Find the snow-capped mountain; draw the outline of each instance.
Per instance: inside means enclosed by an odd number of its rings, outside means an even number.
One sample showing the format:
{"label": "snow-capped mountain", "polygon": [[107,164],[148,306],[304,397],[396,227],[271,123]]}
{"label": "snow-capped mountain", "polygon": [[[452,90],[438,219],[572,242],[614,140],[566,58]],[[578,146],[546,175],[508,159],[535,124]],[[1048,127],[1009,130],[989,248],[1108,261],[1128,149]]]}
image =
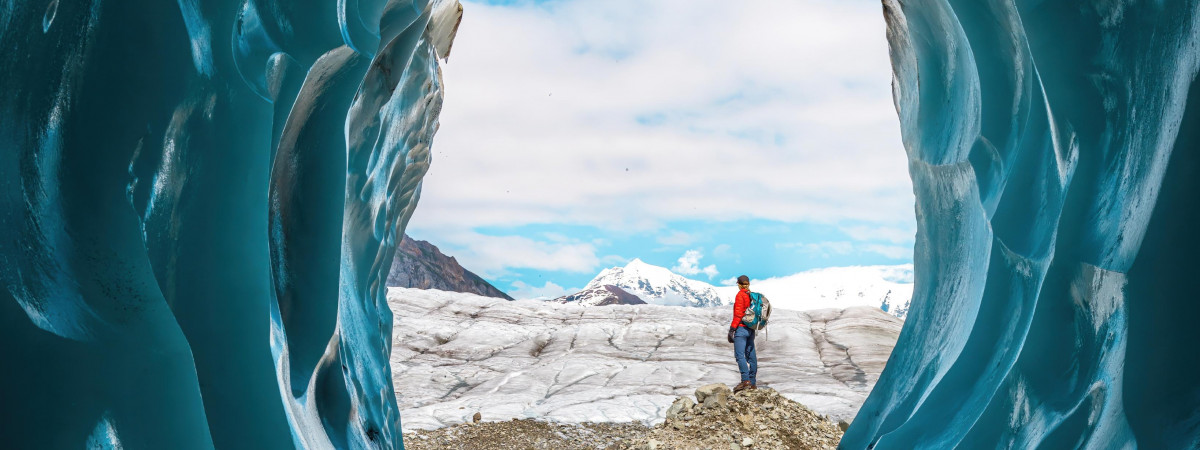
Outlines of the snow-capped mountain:
{"label": "snow-capped mountain", "polygon": [[598,285],[586,288],[578,293],[557,298],[551,301],[559,303],[572,303],[584,306],[628,305],[647,304],[642,300],[637,296],[626,291],[617,286],[609,285]]}
{"label": "snow-capped mountain", "polygon": [[599,304],[601,300],[591,298],[584,294],[590,292],[596,296],[607,296],[609,291],[602,287],[608,285],[620,288],[650,304],[706,307],[728,305],[732,304],[732,294],[723,297],[715,286],[701,281],[692,280],[672,272],[666,268],[649,264],[636,258],[623,267],[615,267],[603,270],[578,293],[570,297],[576,297],[575,302],[586,305]]}
{"label": "snow-capped mountain", "polygon": [[[751,279],[751,290],[766,295],[774,307],[795,310],[836,307],[841,308],[858,305],[882,307],[886,300],[888,313],[902,319],[906,316],[913,291],[913,265],[906,264],[890,266],[857,266],[824,268],[802,272],[792,275],[761,280]],[[737,286],[724,286],[716,289],[722,298],[732,298],[737,292]]]}

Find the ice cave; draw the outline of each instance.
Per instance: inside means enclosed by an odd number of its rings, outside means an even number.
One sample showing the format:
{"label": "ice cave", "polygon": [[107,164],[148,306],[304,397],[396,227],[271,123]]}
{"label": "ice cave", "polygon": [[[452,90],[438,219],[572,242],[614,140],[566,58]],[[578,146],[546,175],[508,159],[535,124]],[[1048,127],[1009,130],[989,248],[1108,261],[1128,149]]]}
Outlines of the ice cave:
{"label": "ice cave", "polygon": [[[392,325],[383,287],[395,246],[418,202],[443,99],[439,65],[449,54],[463,11],[457,0],[0,0],[0,343],[0,434],[9,448],[404,448],[389,369]],[[887,28],[894,76],[893,91],[917,201],[916,283],[912,306],[888,366],[842,441],[841,448],[1199,448],[1200,440],[1200,334],[1190,282],[1200,270],[1200,237],[1186,229],[1200,221],[1200,88],[1194,84],[1200,59],[1200,0],[883,0],[879,26]]]}

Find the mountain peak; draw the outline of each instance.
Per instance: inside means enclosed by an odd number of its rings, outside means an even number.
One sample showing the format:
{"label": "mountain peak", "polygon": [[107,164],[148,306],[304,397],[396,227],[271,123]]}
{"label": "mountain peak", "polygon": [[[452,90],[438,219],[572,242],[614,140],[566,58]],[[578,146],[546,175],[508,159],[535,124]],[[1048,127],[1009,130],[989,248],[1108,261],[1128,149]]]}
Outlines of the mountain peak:
{"label": "mountain peak", "polygon": [[721,305],[725,303],[712,285],[700,281],[692,280],[672,272],[667,268],[647,263],[639,258],[635,258],[622,267],[615,267],[603,270],[583,289],[599,292],[598,288],[609,285],[621,288],[649,303],[698,306],[710,306]]}
{"label": "mountain peak", "polygon": [[628,268],[633,268],[652,267],[656,267],[644,262],[639,258],[635,258],[630,261],[623,267]]}
{"label": "mountain peak", "polygon": [[622,268],[624,273],[625,272],[635,276],[652,279],[659,282],[666,282],[671,279],[678,276],[665,267],[658,266],[644,262],[639,258],[635,258]]}

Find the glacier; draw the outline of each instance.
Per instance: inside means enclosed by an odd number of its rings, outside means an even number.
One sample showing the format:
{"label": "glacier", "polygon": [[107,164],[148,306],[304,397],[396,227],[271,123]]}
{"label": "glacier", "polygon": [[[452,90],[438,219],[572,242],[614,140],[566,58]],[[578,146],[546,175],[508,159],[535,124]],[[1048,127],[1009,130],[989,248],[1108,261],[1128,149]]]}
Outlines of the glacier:
{"label": "glacier", "polygon": [[974,448],[1200,448],[1200,353],[1194,350],[1200,330],[1195,324],[1193,283],[1200,247],[1194,231],[1200,167],[1200,90],[1195,81],[1200,55],[1200,1],[948,0],[883,0],[893,74],[893,90],[916,199],[915,286],[907,319],[886,368],[840,444],[845,449]]}
{"label": "glacier", "polygon": [[[392,367],[405,432],[471,422],[477,411],[485,422],[532,418],[567,423],[640,421],[661,424],[673,400],[709,383],[735,383],[740,378],[725,337],[730,313],[727,307],[668,306],[648,304],[603,306],[523,300],[512,301],[463,293],[390,287],[387,299],[394,312]],[[879,376],[903,322],[873,306],[801,310],[775,309],[770,330],[759,337],[759,387],[769,387],[835,421],[851,419]]]}
{"label": "glacier", "polygon": [[6,446],[17,448],[402,448],[400,420],[389,367],[392,323],[384,283],[397,241],[418,201],[442,98],[439,60],[447,57],[463,11],[457,0],[172,0],[0,1],[0,229],[0,339],[5,369],[0,370],[0,425]]}

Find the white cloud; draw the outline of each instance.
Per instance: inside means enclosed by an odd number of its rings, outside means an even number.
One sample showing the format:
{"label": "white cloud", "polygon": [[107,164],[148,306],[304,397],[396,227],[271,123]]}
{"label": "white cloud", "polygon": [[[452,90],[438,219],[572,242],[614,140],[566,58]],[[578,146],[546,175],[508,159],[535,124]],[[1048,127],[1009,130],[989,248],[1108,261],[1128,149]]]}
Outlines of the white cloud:
{"label": "white cloud", "polygon": [[863,241],[886,241],[894,243],[900,243],[913,242],[915,238],[915,227],[907,228],[880,226],[847,226],[840,229],[853,239]]}
{"label": "white cloud", "polygon": [[444,247],[444,252],[455,256],[462,266],[485,277],[496,277],[506,274],[511,269],[531,269],[547,271],[562,271],[576,273],[588,273],[596,271],[601,262],[592,243],[573,240],[568,238],[560,239],[556,236],[546,240],[536,240],[521,236],[492,236],[470,231],[449,230],[445,232],[426,233],[422,235]]}
{"label": "white cloud", "polygon": [[683,275],[696,275],[701,273],[706,274],[710,280],[719,273],[715,265],[711,265],[701,268],[699,266],[699,262],[703,255],[700,249],[687,250],[678,260],[678,264],[670,269],[673,271]]}
{"label": "white cloud", "polygon": [[543,287],[532,286],[519,280],[511,283],[513,289],[509,290],[508,294],[515,299],[531,299],[546,300],[553,299],[577,292],[580,288],[575,288],[567,289],[552,282],[547,281]]}
{"label": "white cloud", "polygon": [[801,242],[791,243],[777,243],[775,248],[789,248],[794,249],[798,252],[825,257],[854,254],[869,253],[879,254],[888,258],[899,259],[911,258],[913,250],[912,246],[869,244],[865,244],[847,241],[825,241],[810,243]]}
{"label": "white cloud", "polygon": [[777,243],[776,248],[793,248],[802,253],[821,255],[827,257],[833,255],[839,255],[848,254],[854,251],[854,243],[846,241],[823,241],[825,242],[807,243],[800,242],[794,243]]}
{"label": "white cloud", "polygon": [[606,267],[611,267],[624,266],[632,260],[630,258],[626,258],[618,255],[606,255],[600,259],[601,264]]}
{"label": "white cloud", "polygon": [[558,233],[546,232],[548,233],[542,233],[542,237],[552,242],[556,242],[560,243],[573,241],[572,239],[564,234]]}
{"label": "white cloud", "polygon": [[681,231],[676,230],[671,232],[668,234],[657,237],[656,241],[660,244],[671,246],[685,246],[697,241],[697,236]]}
{"label": "white cloud", "polygon": [[732,259],[736,263],[740,263],[741,259],[740,255],[733,252],[732,250],[732,246],[728,244],[719,244],[714,247],[712,255],[718,258],[725,258]]}
{"label": "white cloud", "polygon": [[913,246],[886,245],[872,244],[866,244],[861,246],[862,251],[866,252],[879,254],[889,258],[896,259],[911,258],[913,253]]}
{"label": "white cloud", "polygon": [[913,222],[911,186],[890,91],[890,70],[882,14],[874,2],[761,0],[740,3],[734,8],[720,0],[606,1],[564,1],[501,7],[468,2],[452,57],[444,68],[446,97],[420,206],[411,226],[420,231],[532,224],[583,224],[623,230],[652,229],[672,220],[735,220],[756,218],[783,221],[899,223]]}

